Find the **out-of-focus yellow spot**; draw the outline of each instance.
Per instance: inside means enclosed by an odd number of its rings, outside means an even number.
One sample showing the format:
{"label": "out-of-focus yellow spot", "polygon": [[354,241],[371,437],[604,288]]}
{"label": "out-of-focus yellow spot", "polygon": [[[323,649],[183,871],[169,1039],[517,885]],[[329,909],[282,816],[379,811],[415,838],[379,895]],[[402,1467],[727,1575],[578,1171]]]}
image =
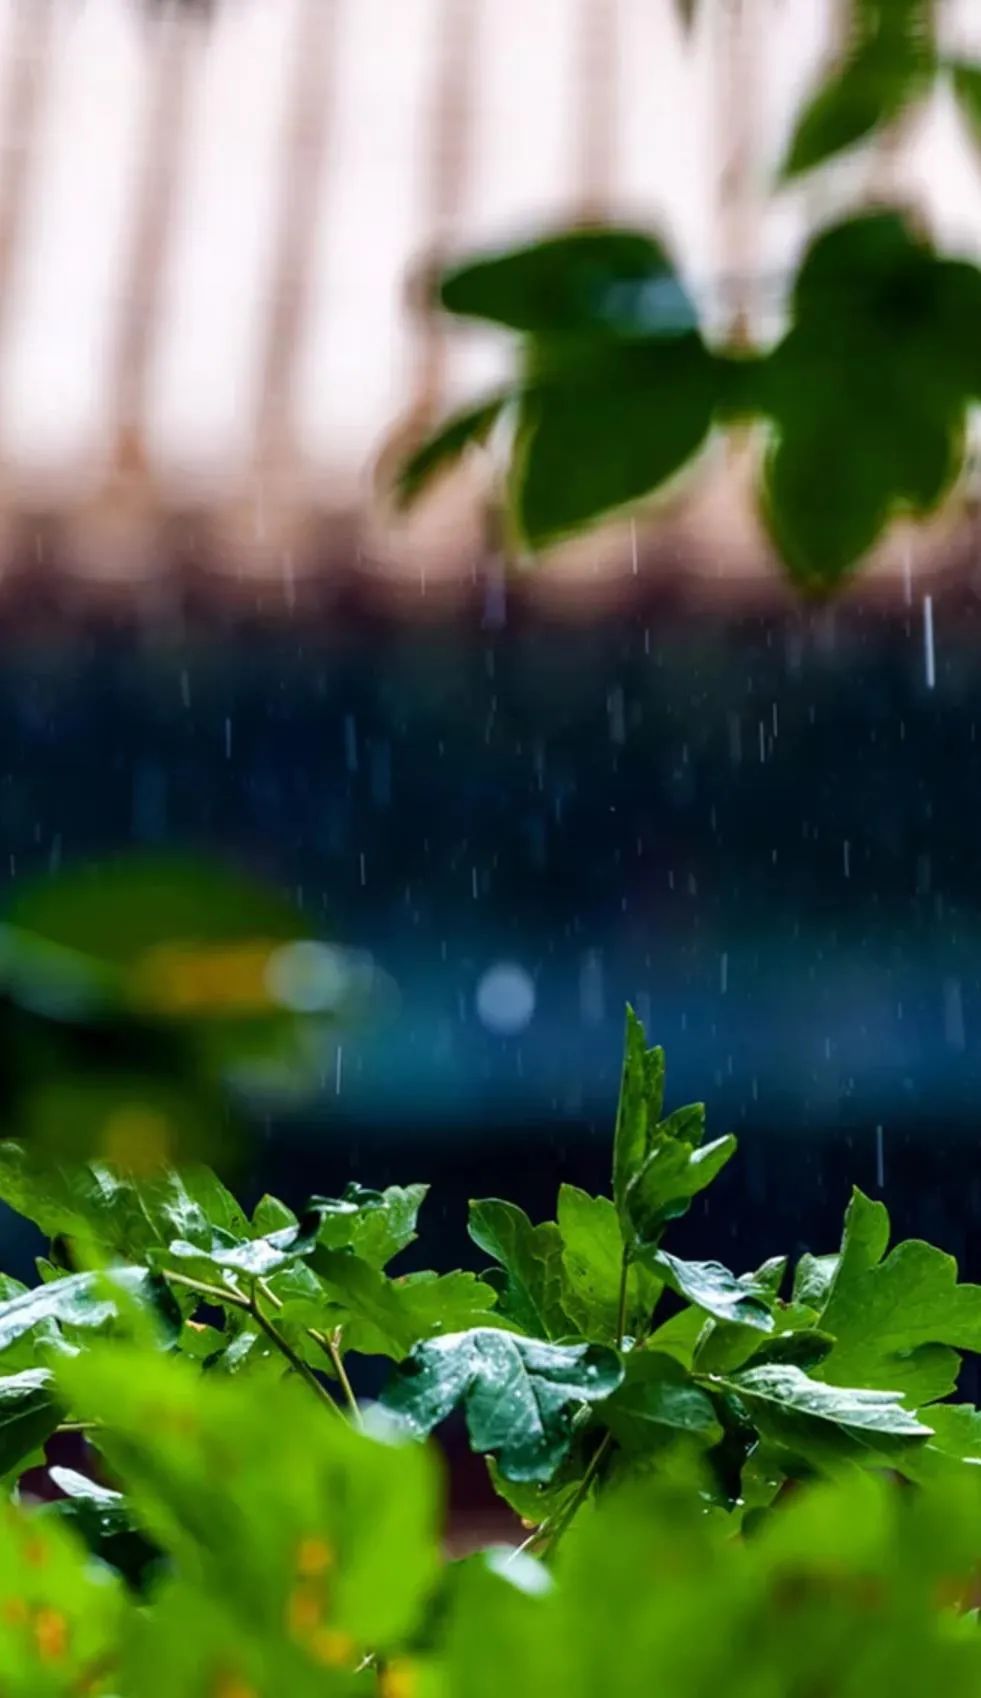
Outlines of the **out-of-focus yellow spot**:
{"label": "out-of-focus yellow spot", "polygon": [[43,1661],[51,1662],[63,1659],[66,1653],[68,1644],[68,1624],[65,1616],[58,1611],[46,1607],[38,1610],[33,1623],[33,1632],[39,1655]]}
{"label": "out-of-focus yellow spot", "polygon": [[102,1135],[102,1152],[108,1162],[138,1178],[150,1176],[169,1166],[173,1145],[170,1123],[166,1116],[140,1103],[118,1109],[107,1118]]}
{"label": "out-of-focus yellow spot", "polygon": [[301,1540],[297,1550],[296,1561],[296,1573],[303,1578],[315,1578],[327,1572],[333,1567],[335,1559],[333,1549],[325,1539],[314,1535]]}
{"label": "out-of-focus yellow spot", "polygon": [[323,1601],[317,1593],[308,1586],[301,1585],[294,1588],[289,1598],[287,1606],[287,1618],[289,1630],[294,1637],[305,1637],[313,1632],[321,1623],[324,1612]]}
{"label": "out-of-focus yellow spot", "polygon": [[36,1536],[32,1536],[25,1540],[23,1547],[23,1560],[32,1567],[42,1567],[47,1563],[49,1554],[48,1546],[44,1540]]}
{"label": "out-of-focus yellow spot", "polygon": [[331,1669],[344,1669],[353,1667],[357,1656],[357,1645],[351,1635],[341,1630],[326,1628],[318,1628],[312,1635],[309,1641],[309,1650],[316,1660],[324,1666]]}
{"label": "out-of-focus yellow spot", "polygon": [[29,1610],[26,1600],[16,1596],[5,1601],[2,1608],[2,1615],[4,1622],[11,1626],[22,1626],[29,1620]]}
{"label": "out-of-focus yellow spot", "polygon": [[212,1698],[260,1698],[258,1691],[252,1684],[235,1674],[222,1673],[218,1677],[212,1689]]}
{"label": "out-of-focus yellow spot", "polygon": [[270,956],[280,946],[277,940],[255,939],[244,942],[212,945],[181,943],[162,944],[144,953],[133,968],[132,993],[139,1005],[155,1013],[176,1015],[216,1016],[265,1012],[273,1005],[267,983],[267,969]]}
{"label": "out-of-focus yellow spot", "polygon": [[382,1698],[415,1698],[418,1682],[416,1672],[412,1664],[407,1659],[396,1659],[384,1667],[379,1678],[379,1692]]}

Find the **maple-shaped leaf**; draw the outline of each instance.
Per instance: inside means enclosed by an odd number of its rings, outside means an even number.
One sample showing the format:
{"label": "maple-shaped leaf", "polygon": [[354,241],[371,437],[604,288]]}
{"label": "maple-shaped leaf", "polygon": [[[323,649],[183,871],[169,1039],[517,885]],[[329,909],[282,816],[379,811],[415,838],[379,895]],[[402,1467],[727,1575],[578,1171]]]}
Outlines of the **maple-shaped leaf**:
{"label": "maple-shaped leaf", "polygon": [[815,1373],[832,1384],[901,1391],[912,1408],[947,1396],[955,1387],[959,1366],[958,1350],[981,1351],[981,1286],[958,1283],[955,1258],[922,1241],[908,1240],[885,1255],[889,1220],[883,1204],[876,1204],[856,1188],[847,1212],[840,1261],[820,1318],[820,1328],[835,1337],[834,1347]]}
{"label": "maple-shaped leaf", "polygon": [[496,1457],[501,1475],[515,1481],[549,1481],[567,1454],[571,1443],[573,1415],[580,1406],[604,1401],[621,1383],[624,1368],[617,1352],[595,1345],[561,1346],[486,1328],[478,1328],[421,1343],[401,1366],[383,1396],[383,1406],[418,1437],[428,1434],[462,1404],[473,1449]]}

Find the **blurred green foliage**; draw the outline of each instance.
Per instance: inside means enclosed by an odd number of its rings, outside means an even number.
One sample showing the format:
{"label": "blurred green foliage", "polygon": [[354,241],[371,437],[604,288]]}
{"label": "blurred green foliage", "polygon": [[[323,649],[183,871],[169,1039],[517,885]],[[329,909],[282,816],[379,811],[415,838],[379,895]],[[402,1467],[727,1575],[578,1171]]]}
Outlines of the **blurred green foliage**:
{"label": "blurred green foliage", "polygon": [[[543,549],[607,516],[674,492],[716,432],[752,426],[760,443],[759,512],[792,581],[806,593],[828,593],[843,582],[898,517],[922,518],[942,504],[964,471],[967,415],[981,395],[977,326],[981,321],[981,273],[972,265],[942,258],[898,211],[851,216],[815,236],[789,292],[786,329],[775,345],[747,349],[741,330],[730,345],[707,346],[696,305],[662,243],[644,232],[600,228],[569,231],[516,250],[478,257],[443,274],[436,299],[443,311],[507,328],[520,339],[512,386],[451,417],[402,467],[395,495],[406,506],[471,446],[499,436],[507,462],[502,501],[511,552]],[[943,57],[929,0],[853,0],[846,51],[798,117],[781,175],[793,178],[891,126],[943,78],[950,82],[972,127],[981,127],[981,67]],[[680,8],[691,26],[698,8]]]}
{"label": "blurred green foliage", "polygon": [[0,1111],[4,1131],[56,1156],[78,1159],[94,1154],[148,1169],[192,1159],[233,1163],[243,1135],[238,1108],[243,1092],[296,1096],[313,1087],[322,1068],[326,1040],[339,1023],[360,1021],[390,993],[369,957],[308,937],[308,921],[276,892],[234,870],[199,859],[132,857],[70,871],[18,888],[0,926]]}

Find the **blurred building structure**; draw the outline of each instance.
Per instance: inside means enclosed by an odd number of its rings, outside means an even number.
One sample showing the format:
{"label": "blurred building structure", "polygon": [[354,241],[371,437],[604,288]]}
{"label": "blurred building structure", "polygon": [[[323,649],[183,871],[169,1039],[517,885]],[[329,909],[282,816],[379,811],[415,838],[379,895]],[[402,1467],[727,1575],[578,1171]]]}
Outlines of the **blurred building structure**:
{"label": "blurred building structure", "polygon": [[[506,342],[445,327],[419,308],[420,279],[438,259],[582,218],[626,219],[665,233],[714,335],[742,325],[763,338],[779,331],[787,280],[811,229],[837,212],[887,192],[914,203],[939,241],[955,252],[981,252],[981,161],[944,89],[900,136],[777,193],[776,173],[794,111],[841,38],[838,0],[707,0],[689,37],[671,0],[225,0],[207,7],[96,0],[0,0],[0,596],[45,573],[86,602],[120,592],[154,611],[192,566],[209,593],[288,613],[349,583],[409,608],[450,604],[494,568],[483,519],[490,468],[473,462],[437,490],[410,522],[393,525],[377,496],[378,472],[450,405],[494,382],[510,358]],[[636,571],[701,597],[781,594],[748,503],[748,451],[718,442],[680,499],[647,527],[617,526],[564,551],[539,575],[534,593],[556,606],[618,595]],[[872,582],[894,586],[916,572],[961,572],[974,551],[962,518],[921,539],[891,538]],[[974,0],[942,0],[950,41],[981,55],[981,10]]]}

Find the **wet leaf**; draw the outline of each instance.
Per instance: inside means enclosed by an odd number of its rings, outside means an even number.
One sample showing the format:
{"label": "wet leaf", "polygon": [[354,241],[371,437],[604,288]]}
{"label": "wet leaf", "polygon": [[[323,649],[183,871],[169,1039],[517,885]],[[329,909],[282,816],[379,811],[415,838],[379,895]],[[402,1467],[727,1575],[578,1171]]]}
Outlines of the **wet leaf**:
{"label": "wet leaf", "polygon": [[54,1431],[61,1417],[61,1407],[55,1392],[52,1373],[40,1367],[0,1377],[0,1477],[7,1477],[15,1470],[20,1471]]}
{"label": "wet leaf", "polygon": [[806,1253],[800,1259],[796,1267],[793,1288],[793,1301],[816,1311],[822,1308],[832,1285],[840,1260],[837,1254],[819,1256]]}
{"label": "wet leaf", "polygon": [[310,1199],[310,1207],[320,1211],[319,1243],[330,1249],[348,1248],[375,1268],[382,1268],[402,1250],[415,1241],[418,1212],[429,1190],[428,1185],[391,1186],[382,1191],[372,1190],[351,1182],[340,1197],[332,1199],[316,1196]]}
{"label": "wet leaf", "polygon": [[76,1238],[107,1253],[137,1260],[152,1246],[164,1247],[178,1237],[204,1247],[215,1229],[235,1233],[247,1231],[245,1215],[229,1192],[208,1168],[193,1164],[179,1171],[169,1167],[142,1178],[101,1161],[70,1162],[48,1161],[14,1140],[0,1141],[0,1200],[36,1224],[48,1238]]}
{"label": "wet leaf", "polygon": [[899,1393],[831,1385],[813,1379],[793,1364],[773,1364],[751,1368],[713,1382],[736,1399],[764,1435],[796,1453],[820,1462],[839,1456],[861,1456],[870,1450],[886,1454],[915,1440],[928,1440],[931,1430],[904,1407]]}
{"label": "wet leaf", "polygon": [[[597,1342],[617,1342],[617,1318],[624,1246],[616,1208],[608,1198],[591,1196],[575,1186],[563,1184],[559,1192],[557,1215],[562,1242],[562,1259],[565,1276],[564,1307],[584,1338]],[[629,1267],[627,1275],[625,1323],[627,1335],[636,1335],[646,1328],[661,1292],[661,1281],[636,1262]]]}
{"label": "wet leaf", "polygon": [[181,1316],[165,1283],[146,1268],[120,1266],[112,1268],[70,1275],[11,1298],[0,1305],[0,1355],[26,1336],[37,1332],[53,1320],[70,1336],[79,1331],[102,1331],[119,1320],[135,1300],[159,1321],[171,1339],[176,1338],[181,1326]]}
{"label": "wet leaf", "polygon": [[572,1416],[579,1406],[603,1401],[620,1383],[624,1372],[619,1356],[611,1350],[591,1345],[562,1346],[482,1328],[420,1344],[400,1369],[383,1396],[384,1406],[418,1437],[429,1433],[462,1405],[473,1449],[494,1455],[503,1476],[518,1481],[549,1480],[568,1453],[572,1435]]}
{"label": "wet leaf", "polygon": [[643,1025],[628,1005],[626,1019],[623,1064],[614,1138],[613,1167],[613,1189],[614,1199],[629,1242],[632,1235],[627,1208],[627,1188],[640,1170],[649,1152],[651,1136],[662,1115],[665,1077],[664,1050],[658,1047],[648,1048]]}
{"label": "wet leaf", "polygon": [[648,1349],[633,1351],[626,1359],[624,1381],[603,1407],[602,1419],[628,1451],[645,1451],[662,1447],[680,1433],[693,1436],[708,1446],[721,1440],[722,1431],[710,1396],[673,1357]]}
{"label": "wet leaf", "polygon": [[442,1275],[426,1272],[391,1279],[351,1252],[327,1250],[320,1246],[310,1260],[330,1307],[318,1321],[315,1305],[309,1317],[329,1330],[339,1325],[343,1330],[344,1348],[368,1354],[378,1354],[401,1360],[418,1342],[445,1332],[456,1332],[469,1327],[495,1325],[497,1292],[467,1271]]}
{"label": "wet leaf", "polygon": [[130,1506],[122,1493],[102,1485],[71,1468],[52,1466],[49,1471],[50,1480],[64,1496],[45,1506],[41,1514],[65,1524],[99,1559],[139,1587],[159,1562],[160,1551],[139,1529]]}
{"label": "wet leaf", "polygon": [[[882,1260],[889,1220],[881,1204],[876,1205],[856,1191],[847,1220],[840,1266],[820,1318],[820,1327],[835,1337],[835,1347],[817,1371],[820,1378],[836,1385],[856,1385],[900,1392],[914,1408],[946,1396],[954,1388],[959,1368],[958,1349],[981,1350],[981,1286],[957,1283],[957,1261],[934,1247],[915,1239],[899,1244]],[[874,1221],[871,1235],[866,1223]]]}
{"label": "wet leaf", "polygon": [[774,1326],[769,1294],[765,1285],[755,1283],[752,1276],[736,1276],[717,1261],[686,1261],[660,1249],[644,1247],[637,1252],[645,1265],[656,1272],[668,1286],[698,1308],[722,1321],[731,1321],[764,1332],[773,1332]]}
{"label": "wet leaf", "polygon": [[196,1276],[207,1280],[227,1274],[267,1278],[299,1258],[307,1256],[317,1244],[321,1218],[319,1209],[314,1205],[294,1224],[279,1228],[263,1236],[244,1240],[220,1231],[212,1232],[210,1244],[204,1249],[185,1240],[177,1239],[168,1246],[164,1256],[167,1265],[180,1270],[183,1265]]}
{"label": "wet leaf", "polygon": [[[711,1184],[736,1151],[737,1142],[734,1136],[728,1135],[700,1148],[683,1141],[684,1133],[672,1135],[669,1120],[657,1129],[651,1152],[628,1189],[628,1210],[638,1239],[643,1242],[655,1240],[666,1223],[684,1213],[695,1196]],[[691,1110],[682,1111],[687,1118],[679,1123],[700,1136],[704,1125],[703,1105],[692,1105],[701,1112],[694,1116]]]}
{"label": "wet leaf", "polygon": [[563,1306],[565,1290],[563,1236],[555,1222],[533,1226],[525,1212],[513,1204],[494,1199],[470,1203],[468,1229],[472,1241],[501,1264],[507,1277],[497,1305],[501,1315],[530,1336],[558,1340],[569,1337],[575,1331]]}

